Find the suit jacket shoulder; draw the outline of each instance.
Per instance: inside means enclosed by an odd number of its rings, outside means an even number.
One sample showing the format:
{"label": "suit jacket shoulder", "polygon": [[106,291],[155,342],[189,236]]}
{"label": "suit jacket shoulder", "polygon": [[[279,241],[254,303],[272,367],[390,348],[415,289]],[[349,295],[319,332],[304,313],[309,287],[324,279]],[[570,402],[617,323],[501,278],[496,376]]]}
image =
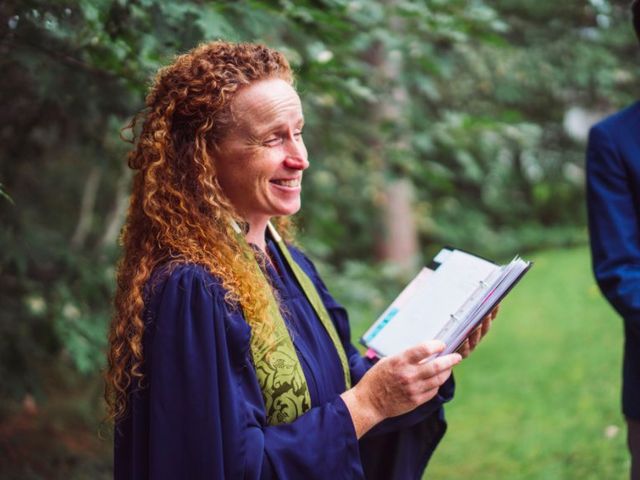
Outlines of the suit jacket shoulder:
{"label": "suit jacket shoulder", "polygon": [[633,104],[605,118],[594,125],[591,130],[602,132],[607,135],[613,143],[618,144],[622,142],[623,144],[630,140],[635,140],[636,147],[640,149],[640,100]]}

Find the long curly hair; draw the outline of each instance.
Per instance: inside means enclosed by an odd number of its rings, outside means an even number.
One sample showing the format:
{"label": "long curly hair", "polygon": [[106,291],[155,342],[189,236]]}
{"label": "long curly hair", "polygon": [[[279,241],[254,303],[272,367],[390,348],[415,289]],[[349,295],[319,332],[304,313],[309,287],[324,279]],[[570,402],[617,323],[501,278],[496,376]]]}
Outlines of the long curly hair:
{"label": "long curly hair", "polygon": [[[143,313],[144,307],[143,290],[154,269],[163,264],[192,263],[201,265],[218,278],[227,292],[226,301],[241,307],[252,328],[252,334],[266,341],[273,328],[267,314],[268,298],[267,285],[236,239],[231,222],[244,223],[222,191],[216,177],[215,160],[217,145],[232,125],[230,105],[235,93],[244,86],[260,80],[278,78],[293,84],[292,70],[283,54],[258,44],[237,44],[219,41],[201,45],[185,54],[178,56],[172,64],[159,70],[146,98],[146,107],[128,126],[134,133],[137,119],[143,120],[141,131],[128,157],[128,165],[135,171],[128,215],[121,238],[123,252],[118,266],[114,313],[109,334],[108,365],[105,375],[105,395],[110,419],[117,421],[127,411],[128,393],[135,379],[137,385],[143,385],[142,365],[144,356],[142,341],[144,330]],[[279,230],[291,239],[292,234],[288,217],[276,219]]]}

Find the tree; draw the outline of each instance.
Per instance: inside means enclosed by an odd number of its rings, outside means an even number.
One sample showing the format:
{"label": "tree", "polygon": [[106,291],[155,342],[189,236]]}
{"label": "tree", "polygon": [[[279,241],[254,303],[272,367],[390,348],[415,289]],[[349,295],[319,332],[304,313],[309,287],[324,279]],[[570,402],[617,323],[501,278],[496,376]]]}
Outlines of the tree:
{"label": "tree", "polygon": [[[623,7],[604,1],[581,2],[448,0],[363,2],[342,0],[256,1],[81,0],[77,1],[11,0],[0,5],[0,87],[2,102],[0,137],[0,298],[4,307],[0,323],[0,366],[5,394],[37,389],[39,379],[36,364],[60,357],[82,372],[95,372],[102,363],[106,323],[109,319],[117,236],[127,204],[129,174],[123,163],[128,145],[119,139],[121,127],[141,108],[149,78],[176,53],[187,50],[199,42],[220,38],[265,42],[285,52],[295,68],[307,119],[306,140],[313,165],[305,179],[304,210],[299,221],[307,249],[324,264],[324,271],[346,285],[341,297],[369,317],[392,292],[386,275],[365,266],[379,258],[378,244],[394,218],[416,219],[403,224],[416,231],[420,249],[426,258],[445,242],[492,256],[511,255],[513,251],[583,239],[582,193],[583,145],[569,136],[562,125],[566,112],[577,106],[600,110],[614,109],[632,100],[636,46]],[[402,215],[384,213],[388,196],[400,201]]]}

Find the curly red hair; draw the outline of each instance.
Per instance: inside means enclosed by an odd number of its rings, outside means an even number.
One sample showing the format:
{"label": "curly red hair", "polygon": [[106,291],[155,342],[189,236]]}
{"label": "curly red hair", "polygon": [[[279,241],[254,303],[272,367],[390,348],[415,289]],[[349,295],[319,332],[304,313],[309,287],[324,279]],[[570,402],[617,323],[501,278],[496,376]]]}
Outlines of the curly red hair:
{"label": "curly red hair", "polygon": [[[292,70],[283,54],[258,44],[237,44],[220,41],[201,45],[185,54],[178,56],[172,64],[159,70],[146,99],[146,109],[137,116],[143,120],[142,130],[128,158],[129,167],[136,170],[128,215],[121,238],[123,253],[118,266],[115,311],[110,330],[105,395],[110,419],[116,420],[126,413],[129,390],[134,379],[142,385],[144,287],[155,267],[169,263],[193,263],[201,265],[220,279],[227,292],[227,302],[241,306],[254,334],[266,339],[271,332],[272,325],[267,316],[268,292],[255,263],[246,258],[234,235],[232,221],[243,223],[222,191],[216,179],[215,158],[217,144],[231,126],[230,104],[236,91],[260,79],[279,78],[293,84]],[[291,236],[288,218],[280,218],[277,223],[283,232]],[[128,127],[135,130],[135,118]]]}

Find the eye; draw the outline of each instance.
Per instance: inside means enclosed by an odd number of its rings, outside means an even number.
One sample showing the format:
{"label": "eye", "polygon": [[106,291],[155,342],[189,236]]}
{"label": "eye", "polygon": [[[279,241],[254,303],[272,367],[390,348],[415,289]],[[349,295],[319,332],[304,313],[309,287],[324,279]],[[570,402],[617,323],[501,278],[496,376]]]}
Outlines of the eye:
{"label": "eye", "polygon": [[301,129],[294,132],[294,136],[297,140],[298,139],[302,138],[303,132],[303,130]]}
{"label": "eye", "polygon": [[270,136],[264,141],[264,145],[270,147],[274,147],[279,145],[283,143],[283,138],[280,136],[272,135],[274,136]]}

